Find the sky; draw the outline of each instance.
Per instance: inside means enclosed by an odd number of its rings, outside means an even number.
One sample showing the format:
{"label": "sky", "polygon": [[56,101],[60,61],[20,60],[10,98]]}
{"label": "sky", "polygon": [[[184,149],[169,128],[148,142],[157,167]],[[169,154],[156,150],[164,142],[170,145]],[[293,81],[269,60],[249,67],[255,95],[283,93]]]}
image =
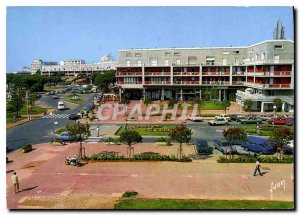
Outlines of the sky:
{"label": "sky", "polygon": [[29,66],[34,59],[41,59],[45,61],[57,61],[71,59],[84,59],[88,63],[98,62],[103,55],[110,54],[117,60],[118,56],[118,50],[122,49],[139,48],[196,47],[241,46],[245,46],[273,38],[273,32],[278,19],[282,20],[286,39],[294,40],[293,17],[293,7],[287,7],[7,7],[6,40],[6,56],[7,72],[17,71],[23,66]]}

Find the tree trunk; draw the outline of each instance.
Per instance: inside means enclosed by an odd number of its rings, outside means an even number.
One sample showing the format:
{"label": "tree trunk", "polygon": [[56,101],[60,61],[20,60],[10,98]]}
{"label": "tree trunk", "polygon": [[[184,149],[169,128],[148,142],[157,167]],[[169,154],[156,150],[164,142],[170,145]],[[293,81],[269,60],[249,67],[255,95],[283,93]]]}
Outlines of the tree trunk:
{"label": "tree trunk", "polygon": [[229,151],[230,155],[229,158],[231,161],[232,157],[232,144],[230,144],[230,153]]}
{"label": "tree trunk", "polygon": [[82,159],[82,150],[83,146],[82,148],[82,142],[80,140],[80,144],[79,155],[80,159]]}

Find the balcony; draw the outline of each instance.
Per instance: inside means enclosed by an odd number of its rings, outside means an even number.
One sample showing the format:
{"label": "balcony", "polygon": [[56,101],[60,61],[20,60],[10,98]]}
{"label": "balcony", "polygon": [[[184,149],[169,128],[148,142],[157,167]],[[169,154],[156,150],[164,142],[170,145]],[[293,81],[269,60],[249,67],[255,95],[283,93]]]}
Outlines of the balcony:
{"label": "balcony", "polygon": [[256,83],[246,82],[248,83],[244,83],[244,85],[257,88],[264,88],[279,89],[291,89],[291,84],[262,84]]}
{"label": "balcony", "polygon": [[148,85],[169,85],[172,83],[169,81],[145,81],[145,83],[143,84]]}
{"label": "balcony", "polygon": [[169,72],[149,72],[145,73],[145,76],[169,76],[172,74]]}
{"label": "balcony", "polygon": [[267,64],[290,64],[294,63],[294,60],[283,60],[277,59],[279,60],[272,59],[268,59],[270,60],[253,61],[244,62],[244,65],[252,65]]}
{"label": "balcony", "polygon": [[245,76],[246,74],[246,72],[233,72],[232,75],[235,76]]}
{"label": "balcony", "polygon": [[229,76],[230,74],[230,72],[202,72],[202,75],[205,76]]}
{"label": "balcony", "polygon": [[244,85],[245,81],[232,81],[232,85]]}
{"label": "balcony", "polygon": [[176,76],[197,76],[201,73],[197,72],[174,72],[173,75]]}
{"label": "balcony", "polygon": [[126,77],[131,76],[133,77],[138,76],[142,76],[142,73],[141,72],[137,72],[131,73],[129,72],[125,73],[127,72],[123,73],[119,72],[120,73],[116,73],[117,78],[118,77],[121,77],[128,76]]}
{"label": "balcony", "polygon": [[291,76],[291,71],[276,71],[272,72],[255,72],[255,75],[258,76]]}
{"label": "balcony", "polygon": [[128,82],[120,81],[116,83],[118,84],[116,85],[133,85],[137,84],[138,85],[143,83],[141,82]]}
{"label": "balcony", "polygon": [[228,81],[202,81],[202,85],[230,85],[230,82]]}
{"label": "balcony", "polygon": [[176,85],[198,85],[201,83],[198,81],[174,81],[173,84]]}

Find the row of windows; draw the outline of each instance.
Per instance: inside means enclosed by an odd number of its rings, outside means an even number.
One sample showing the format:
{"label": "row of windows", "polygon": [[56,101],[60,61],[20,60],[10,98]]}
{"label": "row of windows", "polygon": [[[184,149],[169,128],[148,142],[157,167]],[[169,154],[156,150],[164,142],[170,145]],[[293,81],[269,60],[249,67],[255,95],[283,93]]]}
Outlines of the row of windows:
{"label": "row of windows", "polygon": [[99,70],[110,69],[111,69],[111,66],[106,66],[108,67],[104,67],[90,68],[74,68],[70,69],[62,68],[54,68],[46,69],[48,68],[43,68],[43,71],[50,71],[48,70],[53,71],[66,71],[77,70],[79,69],[83,71],[88,71],[97,70],[101,69]]}

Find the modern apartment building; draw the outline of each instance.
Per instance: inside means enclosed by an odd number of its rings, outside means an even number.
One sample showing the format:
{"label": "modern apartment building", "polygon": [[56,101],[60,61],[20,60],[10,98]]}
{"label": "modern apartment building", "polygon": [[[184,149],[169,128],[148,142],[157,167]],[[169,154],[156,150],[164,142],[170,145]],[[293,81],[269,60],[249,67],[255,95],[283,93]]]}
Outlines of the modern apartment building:
{"label": "modern apartment building", "polygon": [[51,65],[58,65],[58,63],[56,62],[44,61],[40,59],[35,59],[31,64],[30,69],[31,67],[31,74],[35,74],[38,70],[42,71],[42,67],[44,66]]}
{"label": "modern apartment building", "polygon": [[286,111],[293,109],[294,101],[294,42],[290,40],[268,40],[253,45],[240,47],[219,47],[197,48],[171,48],[141,49],[119,50],[119,61],[116,76],[119,89],[119,93],[124,93],[127,97],[135,99],[144,99],[149,98],[157,100],[171,99],[186,100],[196,97],[202,97],[203,90],[214,88],[218,90],[219,100],[228,100],[230,94],[236,94],[236,102],[243,103],[247,98],[255,101],[254,108],[258,110],[264,111],[272,109],[272,102],[274,98],[280,98],[283,102],[283,109]]}
{"label": "modern apartment building", "polygon": [[72,76],[76,76],[81,73],[84,73],[88,75],[95,73],[102,73],[109,70],[116,70],[117,62],[112,59],[110,55],[106,55],[101,58],[101,61],[91,64],[86,64],[84,60],[79,59],[67,60],[63,60],[58,63],[55,64],[57,65],[42,65],[41,67],[41,71],[43,75],[51,76],[56,74],[60,72],[64,74],[63,75],[68,77]]}

